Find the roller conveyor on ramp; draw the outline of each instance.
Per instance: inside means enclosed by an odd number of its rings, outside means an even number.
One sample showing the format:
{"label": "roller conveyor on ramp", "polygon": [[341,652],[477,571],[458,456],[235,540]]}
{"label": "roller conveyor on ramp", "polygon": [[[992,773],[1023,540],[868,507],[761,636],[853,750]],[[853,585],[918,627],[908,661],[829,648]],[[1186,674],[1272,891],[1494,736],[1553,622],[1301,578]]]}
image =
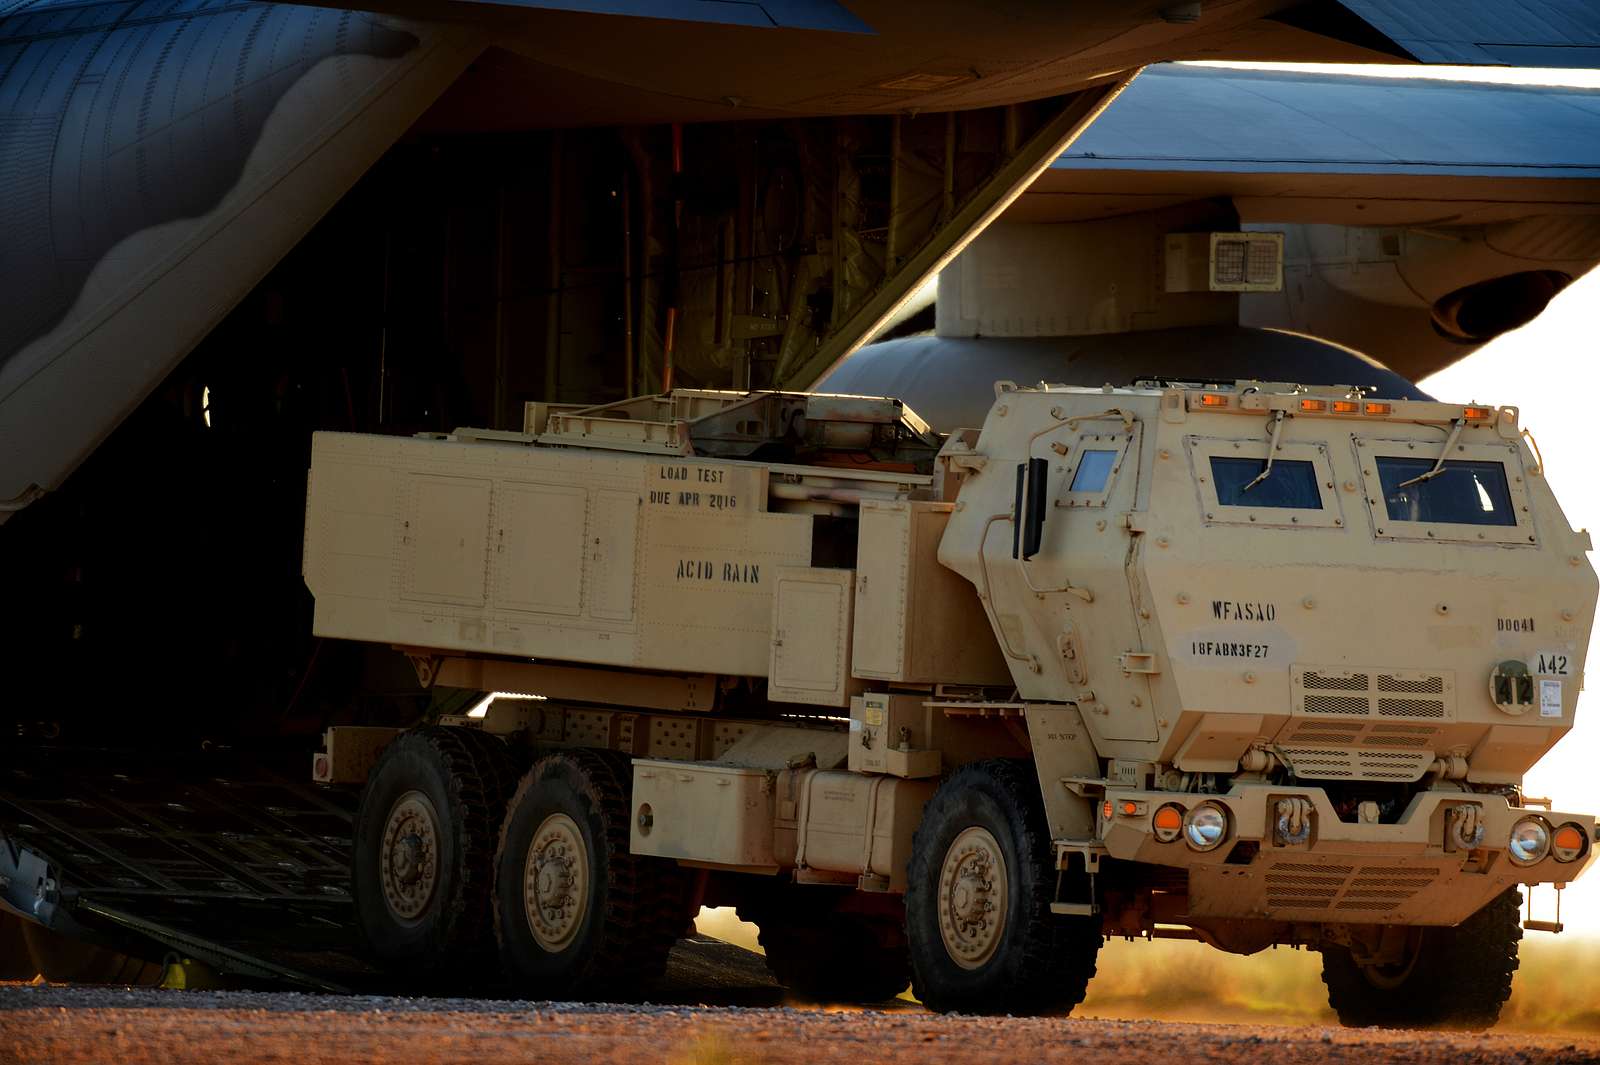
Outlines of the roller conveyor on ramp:
{"label": "roller conveyor on ramp", "polygon": [[[373,967],[364,955],[348,886],[348,860],[356,792],[299,782],[292,774],[306,765],[302,751],[245,765],[243,757],[226,750],[168,755],[158,760],[149,753],[62,749],[0,752],[0,907],[69,937],[152,960],[173,957],[201,962],[225,977],[251,985],[328,992],[416,992],[414,980]],[[643,992],[653,1002],[763,1006],[785,998],[758,954],[710,937],[692,934],[674,948],[665,978]],[[428,989],[493,997],[514,996],[491,962],[471,985]]]}
{"label": "roller conveyor on ramp", "polygon": [[144,957],[175,955],[205,963],[221,974],[246,980],[333,991],[370,985],[381,975],[360,960],[348,883],[348,856],[355,795],[334,789],[320,790],[221,751],[158,758],[152,754],[38,749],[0,763],[0,899],[7,908],[62,934]]}

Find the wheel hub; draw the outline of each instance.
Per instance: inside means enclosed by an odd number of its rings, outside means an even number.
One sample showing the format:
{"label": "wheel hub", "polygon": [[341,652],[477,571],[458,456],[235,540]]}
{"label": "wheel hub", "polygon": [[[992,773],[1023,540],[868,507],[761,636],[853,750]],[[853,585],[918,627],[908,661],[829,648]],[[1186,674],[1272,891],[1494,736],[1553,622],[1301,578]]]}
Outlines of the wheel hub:
{"label": "wheel hub", "polygon": [[1008,881],[1001,848],[992,834],[980,826],[962,830],[949,848],[941,868],[939,887],[939,913],[941,937],[950,957],[963,968],[976,969],[988,962],[999,946],[1004,930],[1007,913]]}
{"label": "wheel hub", "polygon": [[589,857],[577,824],[567,815],[558,813],[548,816],[536,830],[525,861],[524,888],[524,907],[531,932],[542,948],[553,953],[566,948],[576,937],[586,915],[590,880]]}
{"label": "wheel hub", "polygon": [[438,871],[439,829],[437,812],[431,800],[421,792],[411,791],[401,796],[392,807],[384,828],[379,858],[382,886],[385,903],[395,919],[403,923],[414,923],[423,915],[435,892]]}

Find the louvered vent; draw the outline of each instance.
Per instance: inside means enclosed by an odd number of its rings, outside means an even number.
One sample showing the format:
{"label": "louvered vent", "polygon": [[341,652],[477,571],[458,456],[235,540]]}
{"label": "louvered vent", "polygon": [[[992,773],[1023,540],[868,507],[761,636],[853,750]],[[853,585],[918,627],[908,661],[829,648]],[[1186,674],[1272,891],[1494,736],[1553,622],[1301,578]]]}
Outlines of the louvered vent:
{"label": "louvered vent", "polygon": [[1438,867],[1323,865],[1296,863],[1282,863],[1270,867],[1266,874],[1267,901],[1273,918],[1287,916],[1282,911],[1316,911],[1322,913],[1374,914],[1392,912],[1423,890],[1433,885],[1439,875]]}
{"label": "louvered vent", "polygon": [[1282,745],[1277,748],[1289,761],[1297,777],[1312,779],[1358,779],[1414,782],[1422,777],[1433,761],[1433,752],[1429,750],[1387,750],[1340,747],[1302,747]]}
{"label": "louvered vent", "polygon": [[1434,726],[1422,724],[1406,724],[1377,719],[1327,720],[1312,718],[1292,718],[1280,734],[1277,743],[1304,746],[1356,746],[1370,748],[1395,748],[1409,750],[1432,750],[1442,730]]}

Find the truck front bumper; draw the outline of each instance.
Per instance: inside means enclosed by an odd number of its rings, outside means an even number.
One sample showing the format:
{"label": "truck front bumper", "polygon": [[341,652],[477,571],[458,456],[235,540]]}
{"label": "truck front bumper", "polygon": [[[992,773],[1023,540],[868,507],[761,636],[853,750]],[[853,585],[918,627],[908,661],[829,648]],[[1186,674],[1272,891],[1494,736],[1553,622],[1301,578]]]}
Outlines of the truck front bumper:
{"label": "truck front bumper", "polygon": [[[1301,922],[1428,925],[1456,925],[1515,884],[1570,883],[1592,862],[1598,839],[1595,816],[1512,807],[1504,796],[1456,792],[1427,792],[1417,795],[1395,823],[1342,822],[1323,789],[1244,784],[1223,795],[1117,790],[1108,793],[1099,813],[1099,835],[1111,858],[1185,868],[1189,874],[1188,915],[1193,918],[1230,918]],[[1513,862],[1508,847],[1514,825],[1529,817],[1543,820],[1552,837],[1559,827],[1575,824],[1584,837],[1582,853],[1574,860],[1561,862],[1551,853],[1528,865]],[[1175,805],[1186,814],[1206,802],[1227,812],[1226,836],[1212,850],[1195,850],[1181,832],[1170,842],[1158,838],[1153,819],[1163,806]],[[1295,809],[1285,800],[1303,800],[1291,824],[1281,825],[1286,811]]]}

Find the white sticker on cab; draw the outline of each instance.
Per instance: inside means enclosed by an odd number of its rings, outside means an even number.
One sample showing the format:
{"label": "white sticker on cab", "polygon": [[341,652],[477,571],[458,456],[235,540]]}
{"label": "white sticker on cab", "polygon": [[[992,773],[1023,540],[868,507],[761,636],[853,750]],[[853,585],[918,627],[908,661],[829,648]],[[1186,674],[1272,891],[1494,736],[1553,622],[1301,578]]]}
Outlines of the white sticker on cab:
{"label": "white sticker on cab", "polygon": [[1541,679],[1539,683],[1540,691],[1540,716],[1544,718],[1558,718],[1562,716],[1562,681],[1554,679]]}

